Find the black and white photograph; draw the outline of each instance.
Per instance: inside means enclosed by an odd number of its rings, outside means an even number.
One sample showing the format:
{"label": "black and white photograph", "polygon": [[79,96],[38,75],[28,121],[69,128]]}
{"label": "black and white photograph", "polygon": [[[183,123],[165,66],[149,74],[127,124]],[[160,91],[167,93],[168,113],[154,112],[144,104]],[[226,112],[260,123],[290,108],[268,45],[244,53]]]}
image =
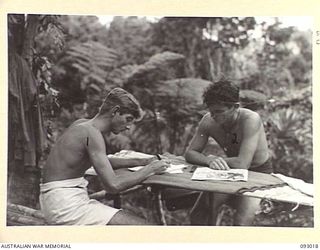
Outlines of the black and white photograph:
{"label": "black and white photograph", "polygon": [[[200,226],[213,227],[275,227],[314,228],[314,194],[312,112],[312,60],[312,16],[145,16],[77,15],[34,13],[7,13],[8,101],[6,227],[29,226],[108,226],[118,225],[189,226],[196,231]],[[220,172],[233,178],[213,178],[207,171]],[[193,178],[196,171],[205,173],[206,178]]]}

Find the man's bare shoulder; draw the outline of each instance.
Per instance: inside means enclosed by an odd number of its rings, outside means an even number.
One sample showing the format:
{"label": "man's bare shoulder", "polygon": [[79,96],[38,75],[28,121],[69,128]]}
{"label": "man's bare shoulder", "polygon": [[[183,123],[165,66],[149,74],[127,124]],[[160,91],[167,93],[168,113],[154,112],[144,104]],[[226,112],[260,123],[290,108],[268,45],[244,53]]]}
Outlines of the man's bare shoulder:
{"label": "man's bare shoulder", "polygon": [[104,142],[103,136],[101,132],[94,126],[90,120],[84,120],[81,122],[77,122],[79,121],[74,122],[64,133],[59,139],[58,143],[60,144],[58,145],[67,145],[74,148],[81,148],[84,146],[89,145],[89,141],[91,145],[93,141],[94,142],[100,144]]}
{"label": "man's bare shoulder", "polygon": [[256,112],[249,109],[244,108],[240,108],[241,115],[242,119],[246,120],[255,121],[259,121],[261,119],[259,114]]}
{"label": "man's bare shoulder", "polygon": [[76,132],[87,132],[84,134],[93,133],[97,133],[101,134],[99,130],[93,125],[92,120],[86,119],[80,119],[71,124],[70,129]]}
{"label": "man's bare shoulder", "polygon": [[88,120],[90,119],[82,118],[80,119],[79,119],[75,121],[70,125],[72,126],[77,125],[82,123],[90,121]]}
{"label": "man's bare shoulder", "polygon": [[64,136],[73,137],[74,137],[74,139],[78,138],[82,138],[87,137],[90,131],[95,130],[96,130],[92,125],[89,119],[80,119],[78,120],[77,120],[71,124],[64,134]]}
{"label": "man's bare shoulder", "polygon": [[211,117],[210,113],[209,112],[205,114],[201,120],[199,124],[199,128],[202,130],[207,131],[211,130],[216,127],[216,122]]}
{"label": "man's bare shoulder", "polygon": [[74,133],[79,131],[80,132],[86,129],[85,128],[84,126],[78,126],[84,124],[90,120],[86,119],[82,118],[84,119],[79,119],[75,121],[65,130],[64,135],[71,133]]}
{"label": "man's bare shoulder", "polygon": [[95,126],[94,125],[92,120],[86,120],[88,119],[84,120],[85,121],[75,123],[71,126],[73,126],[73,130],[78,134],[80,133],[82,137],[90,137],[91,139],[98,140],[104,140],[103,137],[103,135],[99,129]]}
{"label": "man's bare shoulder", "polygon": [[262,121],[260,115],[256,112],[245,108],[241,108],[240,110],[241,114],[241,123],[246,127],[253,127],[260,126]]}

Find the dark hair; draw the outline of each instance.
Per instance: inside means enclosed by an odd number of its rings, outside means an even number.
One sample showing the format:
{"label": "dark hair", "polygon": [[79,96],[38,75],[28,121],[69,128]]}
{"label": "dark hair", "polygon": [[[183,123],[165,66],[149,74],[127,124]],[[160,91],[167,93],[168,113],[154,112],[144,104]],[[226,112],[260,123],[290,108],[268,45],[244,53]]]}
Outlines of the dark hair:
{"label": "dark hair", "polygon": [[225,104],[232,105],[238,103],[239,103],[239,88],[235,83],[230,80],[223,78],[211,84],[204,90],[203,95],[203,103],[208,106],[212,104]]}
{"label": "dark hair", "polygon": [[108,112],[113,107],[117,105],[119,105],[120,109],[120,111],[119,109],[120,114],[131,114],[137,119],[141,118],[142,114],[142,111],[139,103],[133,95],[121,88],[114,88],[109,92],[100,108],[99,112],[100,116]]}

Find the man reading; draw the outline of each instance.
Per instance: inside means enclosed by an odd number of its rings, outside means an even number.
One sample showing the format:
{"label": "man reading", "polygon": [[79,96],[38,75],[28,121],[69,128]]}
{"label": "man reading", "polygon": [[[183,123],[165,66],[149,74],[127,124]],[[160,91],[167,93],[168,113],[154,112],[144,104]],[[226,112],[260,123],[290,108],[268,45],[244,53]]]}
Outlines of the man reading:
{"label": "man reading", "polygon": [[[244,169],[266,173],[272,173],[272,168],[269,159],[268,147],[264,128],[259,114],[251,110],[239,107],[239,87],[232,82],[226,79],[222,79],[209,85],[203,94],[203,100],[209,111],[202,119],[192,140],[186,152],[185,157],[187,161],[193,164],[202,165],[218,170],[227,170],[231,168]],[[212,211],[208,211],[209,203],[209,193],[201,193],[191,212],[191,224],[215,224],[219,206],[232,197],[226,194],[215,193],[213,197]],[[260,199],[242,196],[238,197],[232,196],[236,203],[237,214],[235,220],[235,225],[251,225],[260,202]],[[208,141],[209,137],[213,138],[223,150],[226,156],[222,157],[210,155],[207,156],[202,153]],[[213,221],[207,221],[209,217]]]}

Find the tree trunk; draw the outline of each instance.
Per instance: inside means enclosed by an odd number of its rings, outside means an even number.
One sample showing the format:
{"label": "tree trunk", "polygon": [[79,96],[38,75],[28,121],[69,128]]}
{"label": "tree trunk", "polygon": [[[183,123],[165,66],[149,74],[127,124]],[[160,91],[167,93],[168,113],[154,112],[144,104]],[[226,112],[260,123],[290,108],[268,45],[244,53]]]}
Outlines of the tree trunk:
{"label": "tree trunk", "polygon": [[27,25],[25,33],[23,46],[21,55],[28,63],[31,69],[32,69],[32,62],[34,51],[33,53],[34,45],[34,39],[37,34],[38,29],[39,25],[39,20],[40,16],[38,15],[28,15],[27,18]]}
{"label": "tree trunk", "polygon": [[9,45],[9,49],[14,49],[19,54],[21,54],[24,40],[24,33],[25,19],[25,15],[23,14],[12,14],[14,15],[9,15],[9,19],[15,20],[11,22],[9,21],[8,27],[9,31],[8,39]]}
{"label": "tree trunk", "polygon": [[[30,96],[24,100],[21,95],[18,97],[12,97],[11,92],[9,92],[9,111],[8,118],[9,122],[8,139],[8,194],[7,198],[9,203],[13,203],[35,208],[38,206],[39,185],[40,179],[40,170],[37,165],[40,154],[36,155],[36,163],[31,166],[27,164],[26,165],[24,152],[26,143],[31,141],[27,139],[38,137],[36,131],[38,129],[37,122],[37,111],[33,106],[38,103],[38,97],[36,93],[33,97],[33,100],[29,100]],[[39,15],[28,15],[27,20],[27,25],[24,31],[24,33],[21,55],[27,62],[32,73],[32,63],[33,55],[34,37],[36,36],[39,24]],[[27,111],[31,118],[31,128],[34,133],[28,138],[21,136],[21,141],[17,144],[17,138],[20,130],[26,131],[22,127],[21,113],[24,113],[16,103],[25,103],[29,99],[28,108],[29,110]],[[9,69],[16,75],[24,75],[26,72],[18,72],[12,68],[16,67],[20,69],[26,68],[15,64],[16,60],[10,65],[14,67]],[[20,54],[15,44],[9,44],[9,49],[13,50],[16,53]],[[35,152],[38,152],[37,143],[33,143]],[[20,86],[20,95],[21,93],[21,89],[27,88],[30,86]],[[17,158],[18,151],[21,150],[22,154]],[[14,83],[9,78],[9,86]],[[15,45],[15,49],[11,47]],[[17,76],[18,79],[21,76]]]}
{"label": "tree trunk", "polygon": [[215,80],[216,78],[215,71],[215,67],[214,63],[212,59],[211,52],[212,51],[208,48],[206,51],[207,53],[209,68],[209,72],[210,78],[211,80]]}

